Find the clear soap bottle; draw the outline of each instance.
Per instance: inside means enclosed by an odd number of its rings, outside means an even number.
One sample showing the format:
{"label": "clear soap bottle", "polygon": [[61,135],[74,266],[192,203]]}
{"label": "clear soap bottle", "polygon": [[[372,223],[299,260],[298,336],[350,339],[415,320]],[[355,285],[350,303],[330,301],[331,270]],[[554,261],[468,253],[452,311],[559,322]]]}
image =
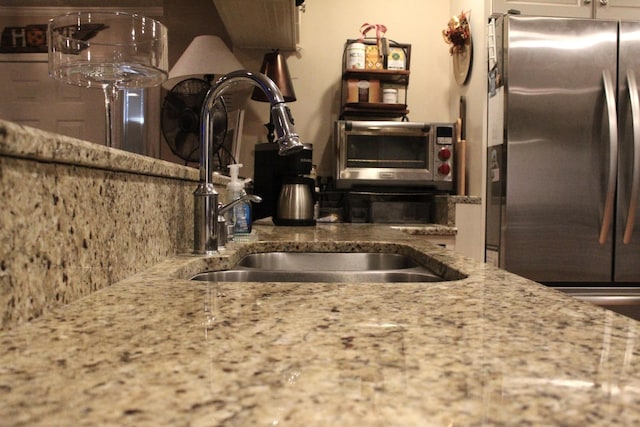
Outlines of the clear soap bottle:
{"label": "clear soap bottle", "polygon": [[[233,234],[247,234],[251,233],[251,207],[250,202],[237,203],[229,212],[229,227]],[[228,166],[230,170],[231,181],[227,185],[227,194],[229,203],[246,195],[246,192],[244,188],[244,181],[239,179],[239,169],[244,165],[240,164],[233,164]]]}

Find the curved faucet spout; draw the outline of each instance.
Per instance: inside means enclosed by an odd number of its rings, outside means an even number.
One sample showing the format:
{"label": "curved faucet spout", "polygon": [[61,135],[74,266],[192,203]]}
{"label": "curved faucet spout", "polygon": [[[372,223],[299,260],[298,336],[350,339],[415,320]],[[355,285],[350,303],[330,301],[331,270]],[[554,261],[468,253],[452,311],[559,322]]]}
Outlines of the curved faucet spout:
{"label": "curved faucet spout", "polygon": [[248,82],[262,90],[271,104],[271,114],[280,154],[285,155],[301,151],[304,146],[300,141],[295,129],[293,117],[280,91],[274,82],[265,75],[244,70],[238,70],[221,77],[207,92],[201,111],[200,138],[200,182],[194,193],[194,254],[208,254],[217,252],[218,246],[218,217],[219,211],[218,194],[214,187],[212,180],[212,162],[214,138],[213,119],[214,106],[227,89],[241,82]]}
{"label": "curved faucet spout", "polygon": [[263,74],[250,72],[245,70],[238,70],[227,74],[218,79],[208,92],[201,110],[200,155],[200,181],[211,182],[211,158],[214,138],[212,117],[215,103],[229,88],[243,82],[248,82],[262,90],[271,104],[271,115],[279,149],[279,155],[286,155],[301,151],[304,146],[300,141],[298,135],[295,130],[293,117],[280,91],[274,82]]}

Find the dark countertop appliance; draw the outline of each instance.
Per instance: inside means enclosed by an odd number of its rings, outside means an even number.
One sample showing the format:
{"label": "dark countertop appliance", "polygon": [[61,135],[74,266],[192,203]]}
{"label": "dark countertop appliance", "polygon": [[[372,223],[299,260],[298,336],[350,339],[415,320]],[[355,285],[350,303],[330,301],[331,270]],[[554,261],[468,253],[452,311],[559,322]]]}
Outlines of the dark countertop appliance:
{"label": "dark countertop appliance", "polygon": [[313,144],[304,144],[304,150],[288,156],[278,156],[278,145],[274,143],[263,143],[255,145],[254,182],[254,193],[262,197],[262,203],[253,206],[253,220],[269,217],[272,217],[275,225],[315,225],[313,210],[315,194],[315,184],[312,179],[304,177],[311,172]]}

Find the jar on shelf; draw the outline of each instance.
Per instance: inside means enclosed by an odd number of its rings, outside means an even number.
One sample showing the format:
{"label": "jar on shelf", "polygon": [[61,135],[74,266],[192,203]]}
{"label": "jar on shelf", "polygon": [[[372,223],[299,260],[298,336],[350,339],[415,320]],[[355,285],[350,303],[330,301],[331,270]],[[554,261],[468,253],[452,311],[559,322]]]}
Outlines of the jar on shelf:
{"label": "jar on shelf", "polygon": [[398,102],[398,89],[396,88],[385,88],[384,87],[383,92],[382,102],[388,104],[397,104]]}
{"label": "jar on shelf", "polygon": [[349,44],[346,50],[346,69],[365,69],[365,43],[355,42],[350,44]]}

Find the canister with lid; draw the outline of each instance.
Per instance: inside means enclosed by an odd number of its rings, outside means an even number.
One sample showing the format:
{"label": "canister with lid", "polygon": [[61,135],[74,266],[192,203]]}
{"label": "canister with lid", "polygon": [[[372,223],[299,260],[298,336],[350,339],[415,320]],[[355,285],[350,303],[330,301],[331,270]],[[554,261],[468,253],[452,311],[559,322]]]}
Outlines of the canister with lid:
{"label": "canister with lid", "polygon": [[396,88],[384,88],[383,91],[383,103],[392,104],[397,104],[398,102],[398,89]]}
{"label": "canister with lid", "polygon": [[355,42],[348,45],[346,51],[346,69],[365,69],[365,47],[364,43]]}

